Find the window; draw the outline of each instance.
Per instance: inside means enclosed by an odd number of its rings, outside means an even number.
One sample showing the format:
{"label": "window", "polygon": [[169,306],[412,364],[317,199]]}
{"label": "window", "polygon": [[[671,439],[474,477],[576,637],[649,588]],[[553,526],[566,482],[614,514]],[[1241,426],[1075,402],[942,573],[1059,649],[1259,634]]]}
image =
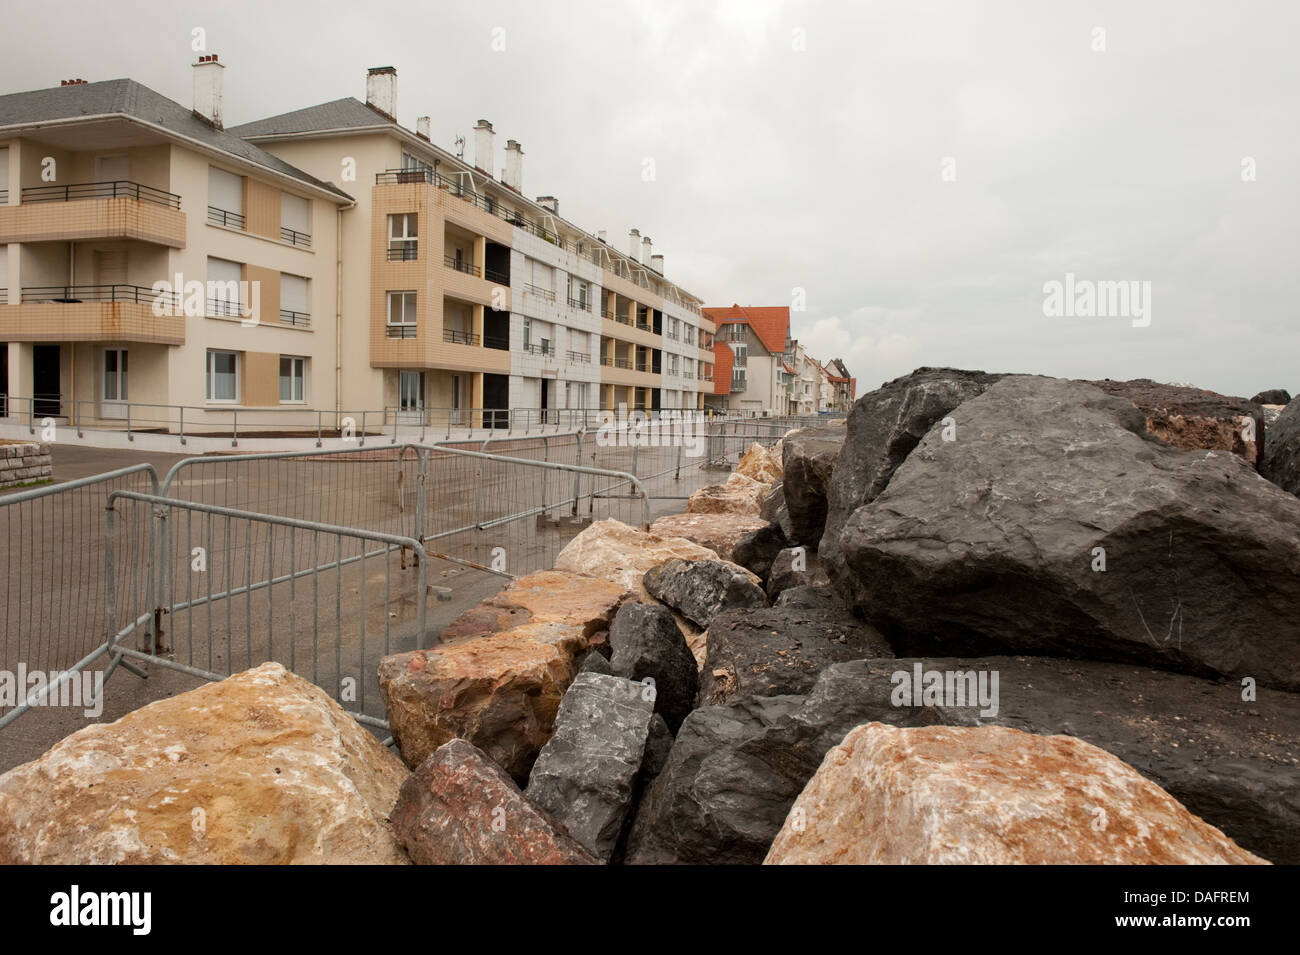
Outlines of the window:
{"label": "window", "polygon": [[310,315],[308,303],[308,279],[281,272],[280,303],[279,323],[300,326],[304,326],[310,324]]}
{"label": "window", "polygon": [[387,292],[388,311],[387,328],[388,337],[405,338],[415,338],[416,320],[416,293],[412,291]]}
{"label": "window", "polygon": [[310,204],[308,199],[282,192],[281,201],[281,239],[297,246],[310,247],[311,242],[310,229]]}
{"label": "window", "polygon": [[279,399],[281,403],[300,403],[305,401],[305,357],[281,356],[279,360]]}
{"label": "window", "polygon": [[388,260],[413,260],[417,258],[418,250],[418,213],[401,213],[388,215],[389,236],[388,241]]}
{"label": "window", "polygon": [[402,170],[432,171],[432,166],[408,153],[403,152],[402,157]]}
{"label": "window", "polygon": [[242,230],[244,226],[243,205],[243,178],[237,175],[215,167],[209,167],[208,218],[212,223]]}
{"label": "window", "polygon": [[529,317],[524,317],[523,322],[523,346],[526,350],[530,348],[531,344],[531,335],[532,321]]}
{"label": "window", "polygon": [[741,343],[733,343],[731,347],[735,357],[734,364],[740,367],[747,365],[747,344]]}
{"label": "window", "polygon": [[239,377],[240,369],[239,352],[208,350],[207,355],[206,386],[206,397],[208,401],[219,402],[237,402],[239,398]]}
{"label": "window", "polygon": [[238,316],[241,312],[242,267],[240,263],[227,260],[211,257],[207,258],[207,314],[211,316]]}

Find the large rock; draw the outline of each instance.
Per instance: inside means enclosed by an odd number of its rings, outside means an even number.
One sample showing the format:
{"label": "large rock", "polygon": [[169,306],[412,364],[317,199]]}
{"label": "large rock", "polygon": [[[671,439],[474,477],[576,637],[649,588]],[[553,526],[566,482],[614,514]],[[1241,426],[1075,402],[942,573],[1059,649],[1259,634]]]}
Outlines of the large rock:
{"label": "large rock", "polygon": [[527,800],[508,774],[467,741],[454,739],[436,749],[403,784],[391,818],[399,839],[414,863],[426,865],[596,864],[596,860],[550,815]]}
{"label": "large rock", "polygon": [[637,529],[616,520],[608,519],[593,523],[572,539],[558,554],[554,563],[555,570],[587,575],[612,581],[644,603],[651,600],[642,583],[645,572],[671,558],[690,560],[716,559],[720,556],[714,551],[682,538],[662,536]]}
{"label": "large rock", "polygon": [[902,653],[1026,652],[1142,662],[1191,673],[1253,678],[1266,687],[1300,688],[1300,501],[1274,487],[1236,456],[1220,452],[1184,452],[1146,434],[1146,417],[1128,401],[1107,396],[1088,385],[1055,379],[1018,377],[1003,380],[955,412],[956,440],[946,442],[938,428],[927,435],[876,500],[856,512],[839,536],[845,574],[834,581],[854,609],[880,628]]}
{"label": "large rock", "polygon": [[0,775],[0,864],[67,864],[84,865],[180,863],[239,864],[329,863],[342,864],[406,863],[407,859],[386,820],[408,771],[401,762],[320,689],[272,662],[135,710],[113,723],[89,725],[62,740],[38,759]]}
{"label": "large rock", "polygon": [[1263,860],[1245,851],[1218,830],[1190,813],[1166,792],[1105,751],[1069,736],[1040,736],[998,727],[966,728],[938,726],[902,729],[872,722],[855,729],[829,753],[796,801],[765,859],[765,864],[1165,864],[1263,864]]}
{"label": "large rock", "polygon": [[1259,464],[1264,449],[1265,423],[1262,409],[1254,402],[1188,386],[1162,384],[1149,379],[1118,381],[1107,379],[1088,382],[1108,394],[1130,400],[1146,417],[1147,431],[1179,449],[1226,451],[1240,456],[1252,465]]}
{"label": "large rock", "polygon": [[453,624],[457,640],[429,649],[391,655],[380,660],[378,678],[392,732],[408,765],[416,768],[437,748],[455,737],[470,741],[517,779],[525,779],[538,751],[548,739],[561,698],[593,643],[603,638],[626,591],[617,583],[565,572],[545,571],[522,577]]}
{"label": "large rock", "polygon": [[844,609],[820,609],[772,608],[757,610],[732,610],[717,615],[708,629],[707,654],[700,686],[702,703],[717,705],[750,695],[770,696],[808,692],[821,670],[833,663],[868,657],[892,657],[888,642],[873,628],[854,617]]}
{"label": "large rock", "polygon": [[769,569],[765,588],[769,598],[774,599],[786,590],[797,587],[818,587],[830,584],[830,580],[818,554],[805,547],[783,549],[778,553]]}
{"label": "large rock", "polygon": [[610,626],[611,674],[634,681],[653,680],[655,687],[655,711],[663,716],[669,728],[675,732],[694,705],[699,685],[698,663],[676,624],[672,613],[666,607],[630,602],[621,607]]}
{"label": "large rock", "polygon": [[788,546],[789,542],[779,525],[763,522],[759,527],[744,534],[736,542],[729,559],[754,573],[757,577],[766,579],[774,561],[779,553]]}
{"label": "large rock", "polygon": [[844,604],[837,593],[831,585],[812,586],[800,585],[783,590],[772,603],[772,607],[806,609],[844,609]]}
{"label": "large rock", "polygon": [[770,488],[770,484],[762,483],[738,472],[732,474],[724,484],[703,487],[691,494],[688,500],[686,513],[691,514],[701,513],[737,515],[748,517],[759,517],[762,503]]}
{"label": "large rock", "polygon": [[683,538],[713,551],[724,560],[734,560],[734,549],[748,536],[768,526],[761,517],[721,513],[687,513],[661,517],[654,521],[650,528],[650,533],[665,538]]}
{"label": "large rock", "polygon": [[1253,403],[1263,405],[1280,405],[1284,406],[1290,403],[1291,399],[1290,393],[1285,389],[1270,389],[1257,394],[1249,400]]}
{"label": "large rock", "polygon": [[615,676],[587,673],[578,675],[563,699],[553,733],[533,767],[524,795],[561,821],[576,840],[601,861],[609,862],[620,839],[643,761],[654,705],[645,685]]}
{"label": "large rock", "polygon": [[757,577],[739,565],[717,560],[682,560],[673,558],[647,571],[643,579],[647,592],[700,626],[707,628],[718,613],[728,609],[765,607],[767,603],[761,584]]}
{"label": "large rock", "polygon": [[793,532],[791,542],[802,544],[815,551],[824,533],[827,513],[827,495],[834,467],[846,439],[846,427],[805,428],[793,432],[784,439],[783,478],[784,499]]}
{"label": "large rock", "polygon": [[778,443],[774,448],[769,448],[757,442],[753,442],[739,460],[734,472],[760,483],[770,485],[783,479],[783,447]]}
{"label": "large rock", "polygon": [[788,541],[794,531],[785,502],[783,481],[773,485],[764,497],[760,505],[760,518],[778,527]]}
{"label": "large rock", "polygon": [[921,368],[857,399],[847,419],[845,442],[833,472],[827,495],[828,505],[825,530],[819,549],[833,579],[838,579],[838,536],[852,513],[875,498],[883,491],[898,468],[929,430],[965,401],[982,393],[1003,375],[943,368]]}
{"label": "large rock", "polygon": [[[1244,702],[1242,687],[1129,665],[1037,657],[971,658],[854,660],[825,667],[807,696],[745,697],[732,704],[696,709],[683,724],[665,768],[642,802],[630,839],[629,860],[703,862],[716,854],[741,863],[761,859],[795,799],[828,750],[856,725],[876,721],[898,726],[995,724],[1041,734],[1069,734],[1116,755],[1250,851],[1280,863],[1300,863],[1300,778],[1291,741],[1300,737],[1300,696],[1270,691],[1257,702]],[[955,689],[969,686],[955,677],[970,673],[976,689],[966,700],[902,696],[916,681],[919,662],[923,688],[929,671],[951,676]],[[981,672],[986,697],[978,698]]]}
{"label": "large rock", "polygon": [[1293,494],[1300,495],[1300,400],[1288,404],[1276,421],[1267,428],[1267,448],[1260,469],[1262,474],[1276,485]]}

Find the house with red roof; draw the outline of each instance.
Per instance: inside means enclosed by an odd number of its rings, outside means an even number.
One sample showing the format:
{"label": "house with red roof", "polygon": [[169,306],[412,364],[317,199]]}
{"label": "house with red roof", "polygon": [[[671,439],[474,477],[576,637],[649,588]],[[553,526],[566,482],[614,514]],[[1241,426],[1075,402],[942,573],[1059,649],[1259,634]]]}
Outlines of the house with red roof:
{"label": "house with red roof", "polygon": [[790,319],[788,306],[741,306],[734,304],[729,307],[706,307],[702,309],[704,316],[715,324],[713,394],[705,394],[705,406],[751,416],[791,414],[791,401],[787,386],[797,376],[786,359],[790,344]]}

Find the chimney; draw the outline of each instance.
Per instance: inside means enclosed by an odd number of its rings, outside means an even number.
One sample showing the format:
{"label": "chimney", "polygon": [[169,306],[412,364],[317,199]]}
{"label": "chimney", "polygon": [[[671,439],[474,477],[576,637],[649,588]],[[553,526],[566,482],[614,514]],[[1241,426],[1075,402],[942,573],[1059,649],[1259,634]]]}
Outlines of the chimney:
{"label": "chimney", "polygon": [[77,79],[61,80],[60,85],[64,86],[86,85],[87,81],[80,78],[75,78]]}
{"label": "chimney", "polygon": [[195,115],[219,130],[223,129],[223,75],[224,65],[219,63],[217,54],[201,56],[193,66],[193,111]]}
{"label": "chimney", "polygon": [[474,163],[476,167],[491,176],[494,168],[494,132],[491,123],[484,119],[479,119],[475,128],[475,150]]}
{"label": "chimney", "polygon": [[656,253],[651,256],[651,268],[660,275],[664,275],[664,256],[660,253]]}
{"label": "chimney", "polygon": [[651,265],[652,253],[652,243],[651,238],[647,235],[642,238],[642,252],[640,261],[647,266]]}
{"label": "chimney", "polygon": [[606,243],[607,230],[602,229],[598,231],[597,236],[600,242]]}
{"label": "chimney", "polygon": [[638,229],[632,228],[629,234],[629,257],[635,261],[639,261],[640,243],[640,234]]}
{"label": "chimney", "polygon": [[551,196],[542,196],[537,198],[538,204],[548,209],[553,214],[558,216],[558,198]]}
{"label": "chimney", "polygon": [[430,141],[430,117],[427,116],[417,117],[416,128],[416,133],[418,137],[426,141]]}
{"label": "chimney", "polygon": [[366,88],[366,105],[392,121],[396,123],[396,92],[397,72],[394,67],[387,66],[368,69]]}
{"label": "chimney", "polygon": [[502,181],[506,185],[522,194],[522,149],[520,144],[513,139],[507,141],[506,152],[506,163]]}

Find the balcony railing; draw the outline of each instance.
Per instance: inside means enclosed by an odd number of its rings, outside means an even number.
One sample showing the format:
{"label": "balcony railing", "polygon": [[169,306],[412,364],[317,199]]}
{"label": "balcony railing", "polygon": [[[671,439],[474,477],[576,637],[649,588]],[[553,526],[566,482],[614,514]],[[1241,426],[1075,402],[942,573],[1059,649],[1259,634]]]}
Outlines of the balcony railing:
{"label": "balcony railing", "polygon": [[416,336],[416,325],[412,323],[408,324],[390,324],[386,326],[386,337],[392,339],[414,339]]}
{"label": "balcony railing", "polygon": [[387,250],[387,261],[415,261],[418,257],[418,245],[414,242],[398,246],[390,246]]}
{"label": "balcony railing", "polygon": [[477,334],[470,332],[455,329],[445,328],[443,334],[443,340],[446,342],[475,346],[479,345],[481,341],[481,337]]}
{"label": "balcony railing", "polygon": [[376,174],[376,185],[422,183],[435,185],[479,208],[562,248],[566,248],[565,240],[515,211],[504,208],[490,197],[475,193],[463,186],[460,178],[447,177],[435,172],[432,168],[413,169],[391,169]]}
{"label": "balcony railing", "polygon": [[245,217],[241,214],[209,206],[207,217],[209,223],[243,231],[245,227]]}
{"label": "balcony railing", "polygon": [[542,343],[531,343],[523,346],[522,350],[532,354],[546,356],[555,354],[555,349],[550,342],[544,342]]}
{"label": "balcony railing", "polygon": [[510,278],[509,273],[490,268],[484,268],[484,277],[489,281],[502,286],[509,286],[510,282]]}
{"label": "balcony railing", "polygon": [[605,366],[631,370],[632,365],[631,360],[624,358],[619,358],[611,356],[606,356],[602,362]]}
{"label": "balcony railing", "polygon": [[475,265],[462,259],[458,259],[452,256],[444,256],[444,265],[447,267],[463,273],[475,276],[481,276],[479,268]]}
{"label": "balcony railing", "polygon": [[583,298],[575,298],[571,296],[567,299],[569,308],[585,311],[591,311],[590,300]]}
{"label": "balcony railing", "polygon": [[289,228],[281,226],[281,240],[298,247],[310,248],[311,244],[311,235],[306,233],[299,232]]}
{"label": "balcony railing", "polygon": [[310,315],[307,313],[282,308],[279,312],[280,318],[280,324],[301,327],[310,326]]}
{"label": "balcony railing", "polygon": [[156,301],[169,309],[177,309],[180,303],[180,294],[175,292],[159,292],[151,288],[122,284],[100,285],[26,287],[21,288],[21,302],[25,304],[32,303],[132,303],[152,306]]}
{"label": "balcony railing", "polygon": [[205,302],[205,315],[210,317],[215,316],[241,316],[242,312],[241,303],[237,300],[218,298],[208,298]]}
{"label": "balcony railing", "polygon": [[611,309],[602,309],[602,316],[607,319],[612,320],[616,320],[615,312]]}
{"label": "balcony railing", "polygon": [[533,285],[529,284],[524,284],[525,291],[535,295],[547,301],[555,302],[556,298],[554,291]]}
{"label": "balcony railing", "polygon": [[180,209],[181,197],[159,189],[130,181],[117,180],[63,185],[49,185],[26,187],[21,190],[22,203],[29,203],[107,198],[129,198],[161,205],[175,209]]}
{"label": "balcony railing", "polygon": [[499,336],[493,336],[485,335],[483,338],[483,344],[485,348],[501,350],[508,350],[509,343],[507,338]]}
{"label": "balcony railing", "polygon": [[569,350],[566,355],[567,361],[577,363],[590,363],[591,359],[588,353]]}

